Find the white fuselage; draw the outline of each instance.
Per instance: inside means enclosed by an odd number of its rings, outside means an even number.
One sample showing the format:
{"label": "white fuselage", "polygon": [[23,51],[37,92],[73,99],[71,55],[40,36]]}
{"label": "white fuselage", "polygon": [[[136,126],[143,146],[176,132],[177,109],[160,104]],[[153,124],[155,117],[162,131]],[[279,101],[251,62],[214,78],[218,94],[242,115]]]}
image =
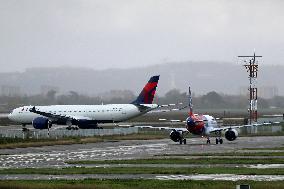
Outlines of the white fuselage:
{"label": "white fuselage", "polygon": [[217,128],[218,126],[216,119],[212,116],[208,115],[203,115],[204,119],[204,129],[205,127],[203,135],[205,136],[209,136],[211,131],[215,129],[213,128]]}
{"label": "white fuselage", "polygon": [[[96,121],[99,123],[114,122],[119,122],[124,121],[129,119],[143,114],[149,111],[158,107],[158,105],[154,104],[144,104],[142,105],[148,108],[141,111],[136,105],[130,104],[110,104],[106,105],[62,105],[40,106],[36,106],[37,110],[55,115],[59,115],[66,118],[71,117],[81,119],[86,119]],[[8,116],[9,119],[13,121],[18,122],[22,124],[30,124],[35,118],[40,117],[46,117],[38,114],[30,112],[30,109],[34,106],[23,106],[25,107],[20,107],[13,110]],[[56,121],[56,118],[48,117],[52,121]]]}

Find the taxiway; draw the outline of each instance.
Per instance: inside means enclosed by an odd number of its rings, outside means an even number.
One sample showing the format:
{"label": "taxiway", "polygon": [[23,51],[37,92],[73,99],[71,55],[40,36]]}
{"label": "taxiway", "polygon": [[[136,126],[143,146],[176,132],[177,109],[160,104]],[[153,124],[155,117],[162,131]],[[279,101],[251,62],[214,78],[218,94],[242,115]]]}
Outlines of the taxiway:
{"label": "taxiway", "polygon": [[[140,140],[118,141],[104,142],[83,144],[63,145],[37,147],[10,149],[0,149],[0,168],[29,168],[37,167],[35,168],[52,167],[64,167],[71,166],[65,163],[67,161],[90,160],[102,160],[125,159],[152,158],[165,155],[181,155],[186,154],[186,158],[196,158],[199,156],[194,156],[190,157],[190,154],[215,153],[245,152],[244,148],[264,148],[264,150],[257,150],[257,152],[263,151],[268,153],[275,150],[265,150],[265,148],[283,147],[284,136],[272,136],[268,137],[241,137],[232,142],[225,141],[222,145],[211,144],[209,145],[205,144],[207,139],[197,138],[189,138],[187,145],[181,145],[173,142],[169,139],[155,140]],[[253,158],[262,158],[262,156],[253,156]]]}

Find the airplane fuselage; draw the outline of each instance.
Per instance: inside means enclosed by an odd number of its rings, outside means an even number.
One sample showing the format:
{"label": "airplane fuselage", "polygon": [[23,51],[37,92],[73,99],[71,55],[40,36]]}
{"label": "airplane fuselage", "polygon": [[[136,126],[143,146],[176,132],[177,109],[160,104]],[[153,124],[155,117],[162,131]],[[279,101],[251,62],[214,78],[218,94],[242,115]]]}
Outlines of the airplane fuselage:
{"label": "airplane fuselage", "polygon": [[[143,114],[149,111],[158,107],[158,105],[154,104],[148,104],[142,105],[148,108],[142,110],[138,106],[131,104],[109,104],[107,105],[62,105],[40,106],[36,106],[36,109],[40,111],[64,117],[68,120],[68,117],[77,117],[80,119],[88,118],[88,120],[97,123],[106,123],[119,122],[127,120]],[[30,109],[34,106],[26,106],[20,107],[15,109],[8,115],[9,119],[22,124],[31,124],[34,119],[38,117],[46,117],[30,111]],[[48,118],[53,122],[60,121],[64,121],[64,119],[60,120],[52,118]]]}
{"label": "airplane fuselage", "polygon": [[205,136],[209,136],[211,131],[215,128],[219,127],[218,126],[216,119],[212,116],[208,115],[202,115],[194,114],[192,115],[186,119],[186,128],[188,131],[189,132],[195,135]]}

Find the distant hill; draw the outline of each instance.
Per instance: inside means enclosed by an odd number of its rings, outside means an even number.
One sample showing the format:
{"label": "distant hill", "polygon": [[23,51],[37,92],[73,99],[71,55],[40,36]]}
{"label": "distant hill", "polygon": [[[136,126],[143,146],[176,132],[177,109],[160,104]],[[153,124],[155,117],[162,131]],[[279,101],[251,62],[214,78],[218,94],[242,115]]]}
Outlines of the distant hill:
{"label": "distant hill", "polygon": [[[235,63],[197,62],[182,62],[180,63],[169,63],[145,67],[126,69],[119,69],[95,70],[87,68],[57,67],[59,68],[32,68],[28,69],[24,72],[4,73],[0,73],[0,86],[14,86],[19,87],[22,94],[33,94],[40,93],[42,85],[58,87],[61,93],[65,93],[69,91],[75,91],[79,93],[91,95],[98,94],[112,90],[130,90],[138,94],[151,75],[161,75],[157,93],[162,96],[168,91],[174,88],[180,89],[185,92],[190,84],[195,94],[204,94],[211,91],[227,94],[240,94],[240,87],[244,87],[248,86],[248,75],[242,65]],[[258,86],[273,86],[277,87],[280,95],[284,95],[284,87],[282,83],[282,75],[284,72],[284,66],[266,66],[260,64]]]}

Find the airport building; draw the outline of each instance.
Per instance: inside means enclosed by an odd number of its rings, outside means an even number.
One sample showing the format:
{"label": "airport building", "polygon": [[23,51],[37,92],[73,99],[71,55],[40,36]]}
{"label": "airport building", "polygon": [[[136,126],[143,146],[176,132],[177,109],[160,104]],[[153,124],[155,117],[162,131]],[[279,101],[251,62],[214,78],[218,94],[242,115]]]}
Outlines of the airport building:
{"label": "airport building", "polygon": [[19,86],[3,85],[1,87],[1,95],[3,96],[7,96],[12,97],[21,95],[21,91]]}

